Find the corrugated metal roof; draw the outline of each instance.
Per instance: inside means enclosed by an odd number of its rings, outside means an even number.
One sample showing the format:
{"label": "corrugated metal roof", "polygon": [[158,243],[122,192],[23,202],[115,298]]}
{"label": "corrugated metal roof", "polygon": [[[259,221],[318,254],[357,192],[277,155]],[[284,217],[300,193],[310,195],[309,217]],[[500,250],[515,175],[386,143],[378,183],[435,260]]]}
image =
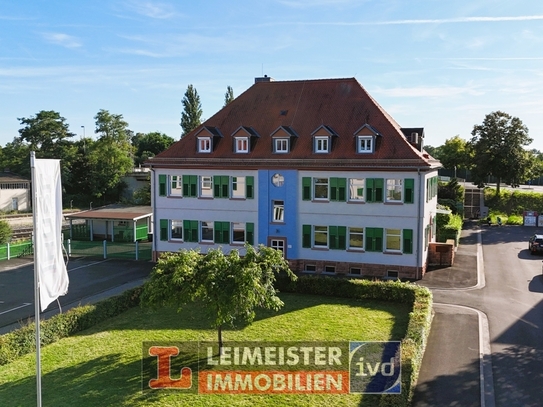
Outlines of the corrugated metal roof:
{"label": "corrugated metal roof", "polygon": [[145,217],[148,217],[152,215],[152,208],[149,206],[136,206],[114,205],[109,205],[71,214],[65,216],[66,219],[94,219],[117,220],[134,220]]}

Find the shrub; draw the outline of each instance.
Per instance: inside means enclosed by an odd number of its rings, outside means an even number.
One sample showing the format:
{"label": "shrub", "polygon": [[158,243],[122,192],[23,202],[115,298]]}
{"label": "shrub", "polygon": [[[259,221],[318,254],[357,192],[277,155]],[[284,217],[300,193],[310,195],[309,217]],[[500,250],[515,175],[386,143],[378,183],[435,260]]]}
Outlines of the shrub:
{"label": "shrub", "polygon": [[[120,295],[101,301],[96,304],[76,307],[62,314],[56,315],[47,320],[40,321],[40,344],[43,346],[91,327],[99,322],[117,315],[139,304],[139,298],[141,291],[141,286],[127,291]],[[33,321],[14,331],[0,336],[0,365],[6,364],[21,356],[35,351],[35,325]]]}
{"label": "shrub", "polygon": [[284,291],[321,295],[388,301],[392,301],[411,304],[412,310],[409,315],[409,320],[406,334],[401,344],[402,393],[398,395],[384,395],[380,398],[379,407],[401,406],[406,407],[410,405],[423,357],[430,329],[432,317],[432,294],[427,288],[408,283],[393,281],[384,282],[365,280],[353,280],[335,277],[303,276],[294,281],[289,280],[286,276],[278,276],[276,287]]}
{"label": "shrub", "polygon": [[8,222],[4,220],[0,220],[0,244],[4,244],[10,241],[11,238],[13,233],[12,229]]}

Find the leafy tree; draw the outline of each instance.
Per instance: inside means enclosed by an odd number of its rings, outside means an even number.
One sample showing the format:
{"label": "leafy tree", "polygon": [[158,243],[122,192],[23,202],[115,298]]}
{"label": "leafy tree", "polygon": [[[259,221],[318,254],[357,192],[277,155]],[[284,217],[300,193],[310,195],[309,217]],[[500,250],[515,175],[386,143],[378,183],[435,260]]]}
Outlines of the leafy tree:
{"label": "leafy tree", "polygon": [[440,150],[441,148],[440,146],[436,147],[434,147],[430,145],[426,145],[425,144],[424,149],[428,154],[434,158],[439,159]]}
{"label": "leafy tree", "polygon": [[149,175],[146,185],[139,188],[134,191],[133,196],[133,203],[137,205],[151,205],[151,186],[150,177]]}
{"label": "leafy tree", "polygon": [[[19,130],[20,140],[27,143],[31,150],[36,150],[45,151],[50,153],[54,151],[55,147],[59,142],[74,136],[74,133],[69,132],[69,127],[64,117],[61,117],[59,113],[54,111],[44,111],[42,110],[32,117],[28,118],[17,118],[24,127]],[[49,158],[61,158],[59,157],[46,157]]]}
{"label": "leafy tree", "polygon": [[469,160],[469,153],[467,147],[467,141],[463,139],[458,135],[446,140],[444,145],[439,147],[439,159],[445,168],[451,170],[463,168],[463,169],[467,168]]}
{"label": "leafy tree", "polygon": [[234,100],[234,96],[233,89],[231,86],[227,86],[227,90],[225,94],[225,99],[224,106],[226,106]]}
{"label": "leafy tree", "polygon": [[132,134],[128,127],[128,123],[124,121],[122,115],[110,114],[108,111],[101,109],[95,117],[96,128],[95,133],[100,135],[99,139],[93,143],[89,153],[90,174],[91,188],[93,195],[98,198],[113,200],[118,200],[123,187],[122,178],[125,174],[132,170],[133,166],[133,148],[130,142]]}
{"label": "leafy tree", "polygon": [[12,229],[8,222],[4,220],[0,220],[0,244],[4,244],[10,241],[12,234]]}
{"label": "leafy tree", "polygon": [[149,280],[145,283],[142,295],[142,304],[154,307],[167,306],[176,306],[179,311],[188,303],[197,301],[204,307],[213,328],[217,328],[219,346],[222,351],[222,328],[228,326],[234,327],[239,323],[251,323],[255,317],[255,309],[262,308],[277,310],[283,305],[273,285],[276,278],[276,273],[285,272],[293,279],[295,278],[281,252],[261,245],[256,251],[251,245],[246,245],[246,254],[242,258],[237,250],[232,250],[227,256],[219,249],[211,249],[204,256],[193,250],[189,251],[184,250],[176,253],[166,253],[162,255],[152,272]]}
{"label": "leafy tree", "polygon": [[136,150],[135,157],[135,164],[138,165],[142,164],[149,158],[165,150],[173,144],[175,140],[165,134],[157,132],[152,132],[147,134],[137,133],[132,139],[132,144]]}
{"label": "leafy tree", "polygon": [[482,187],[490,175],[497,178],[496,194],[500,194],[500,185],[502,181],[513,186],[517,186],[528,176],[532,162],[528,151],[523,148],[533,141],[528,135],[528,129],[519,118],[511,116],[505,112],[497,111],[487,115],[481,125],[475,125],[473,130],[469,148],[473,156],[471,172],[475,183]]}
{"label": "leafy tree", "polygon": [[29,146],[21,141],[19,137],[15,137],[12,142],[7,143],[2,150],[1,170],[9,169],[12,172],[28,178],[30,179],[31,174],[30,169],[30,150]]}
{"label": "leafy tree", "polygon": [[193,85],[189,84],[184,96],[182,102],[184,109],[181,116],[181,121],[180,125],[183,131],[182,137],[189,133],[201,124],[202,109],[199,95]]}

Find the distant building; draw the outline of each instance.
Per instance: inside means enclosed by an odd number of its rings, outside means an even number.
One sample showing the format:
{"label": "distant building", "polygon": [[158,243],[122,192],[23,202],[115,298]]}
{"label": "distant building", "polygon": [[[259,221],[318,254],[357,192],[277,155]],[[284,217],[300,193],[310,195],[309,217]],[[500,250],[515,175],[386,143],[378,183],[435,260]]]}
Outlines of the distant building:
{"label": "distant building", "polygon": [[394,121],[354,78],[316,80],[278,81],[265,77],[256,79],[255,84],[185,137],[147,162],[151,169],[155,259],[163,252],[197,248],[204,252],[211,248],[221,247],[227,252],[235,248],[243,252],[243,243],[262,244],[281,250],[295,272],[415,279],[421,278],[426,270],[429,243],[435,241],[435,222],[437,199],[437,171],[442,165],[423,151],[424,128],[403,128]]}
{"label": "distant building", "polygon": [[8,171],[0,172],[0,211],[4,212],[17,211],[27,211],[31,210],[30,180],[18,175],[12,173]]}

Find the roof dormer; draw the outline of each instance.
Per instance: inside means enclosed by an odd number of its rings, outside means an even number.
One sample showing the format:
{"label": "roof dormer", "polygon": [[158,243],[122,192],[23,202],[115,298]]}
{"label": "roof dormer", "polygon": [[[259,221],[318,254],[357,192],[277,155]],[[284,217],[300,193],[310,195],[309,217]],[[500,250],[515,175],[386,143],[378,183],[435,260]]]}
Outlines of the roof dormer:
{"label": "roof dormer", "polygon": [[369,154],[375,152],[376,148],[376,143],[377,137],[381,135],[374,127],[368,124],[365,124],[355,132],[354,135],[356,142],[356,149],[357,153],[365,154]]}
{"label": "roof dormer", "polygon": [[220,140],[223,136],[217,127],[207,126],[203,126],[195,135],[197,142],[197,151],[200,153],[210,153],[214,151]]}
{"label": "roof dormer", "polygon": [[280,126],[270,134],[273,144],[272,148],[274,153],[282,154],[289,153],[293,148],[298,135],[291,127],[287,126]]}
{"label": "roof dormer", "polygon": [[233,143],[233,151],[237,153],[249,153],[253,149],[256,144],[257,139],[260,138],[259,134],[251,127],[241,126],[232,133]]}
{"label": "roof dormer", "polygon": [[311,133],[313,140],[313,153],[328,153],[332,151],[334,140],[338,135],[330,126],[324,125],[320,125],[316,130]]}

